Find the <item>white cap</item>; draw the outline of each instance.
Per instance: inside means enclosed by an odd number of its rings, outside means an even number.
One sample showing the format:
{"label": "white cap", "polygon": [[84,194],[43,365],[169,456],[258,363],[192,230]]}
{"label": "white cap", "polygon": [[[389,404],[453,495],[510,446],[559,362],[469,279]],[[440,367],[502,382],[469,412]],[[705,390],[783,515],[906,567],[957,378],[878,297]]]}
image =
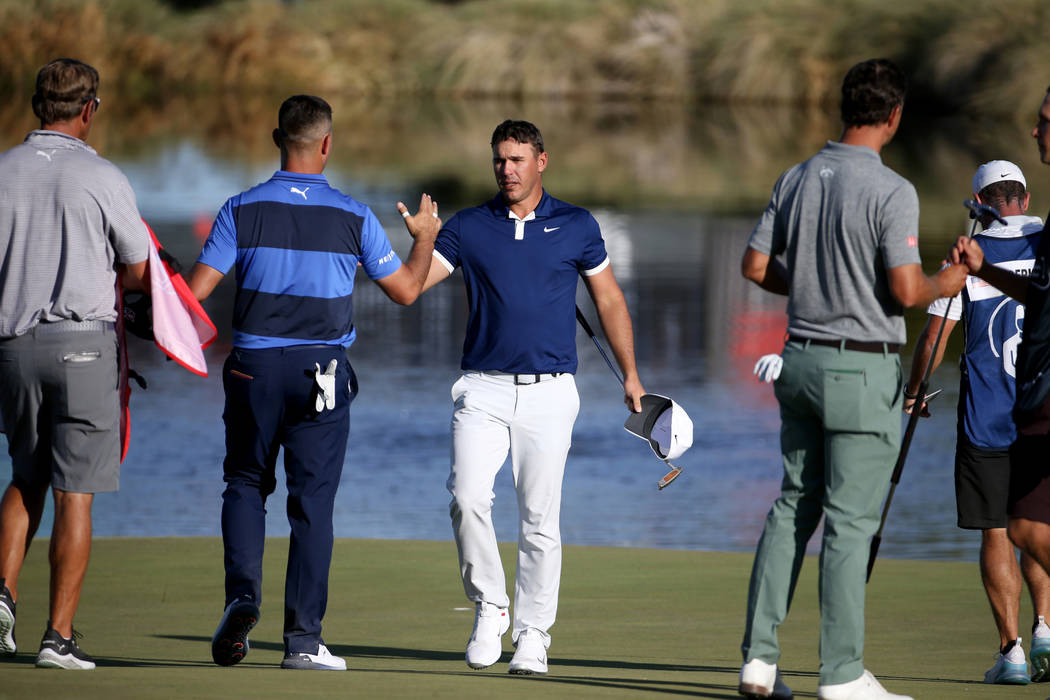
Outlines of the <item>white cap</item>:
{"label": "white cap", "polygon": [[648,441],[651,447],[660,459],[667,461],[678,457],[691,447],[693,439],[693,423],[682,407],[667,397],[653,394],[646,394],[641,397],[642,410],[629,416],[624,426],[626,430]]}
{"label": "white cap", "polygon": [[1020,168],[1012,162],[1004,160],[994,160],[981,165],[977,170],[972,179],[972,193],[977,194],[986,187],[994,183],[1004,181],[1015,181],[1020,183],[1026,188],[1026,181]]}

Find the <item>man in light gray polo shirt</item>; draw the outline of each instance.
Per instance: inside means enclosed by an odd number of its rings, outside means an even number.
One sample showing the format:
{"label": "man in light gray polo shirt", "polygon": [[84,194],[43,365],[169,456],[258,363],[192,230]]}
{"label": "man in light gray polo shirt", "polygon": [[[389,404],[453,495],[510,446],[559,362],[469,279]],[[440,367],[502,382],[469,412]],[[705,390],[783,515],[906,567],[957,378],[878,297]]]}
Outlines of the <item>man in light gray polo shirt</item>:
{"label": "man in light gray polo shirt", "polygon": [[59,58],[39,70],[32,104],[42,128],[29,134],[24,143],[0,155],[0,416],[6,429],[13,470],[11,482],[0,501],[0,656],[16,653],[14,629],[19,575],[31,540],[39,525],[49,485],[54,499],[54,522],[50,544],[51,575],[48,624],[39,649],[36,666],[75,669],[94,669],[93,660],[79,648],[72,626],[90,553],[93,493],[117,490],[119,472],[119,429],[118,366],[115,329],[115,278],[120,271],[126,288],[144,288],[150,239],[126,176],[84,143],[99,107],[97,70],[77,60]]}
{"label": "man in light gray polo shirt", "polygon": [[843,137],[782,175],[750,239],[742,264],[743,275],[765,289],[788,296],[788,341],[783,353],[783,368],[774,386],[782,417],[781,443],[784,472],[781,495],[769,511],[751,575],[739,692],[751,698],[792,698],[792,692],[780,678],[778,628],[786,617],[809,539],[824,516],[824,532],[820,560],[821,662],[817,697],[821,700],[902,700],[906,697],[888,693],[863,665],[865,578],[867,557],[900,442],[901,376],[899,346],[906,341],[903,309],[957,293],[966,279],[965,265],[953,265],[929,278],[922,273],[918,249],[918,198],[912,185],[882,164],[879,152],[893,137],[900,122],[905,90],[905,77],[890,61],[879,59],[859,63],[849,71],[842,86]]}

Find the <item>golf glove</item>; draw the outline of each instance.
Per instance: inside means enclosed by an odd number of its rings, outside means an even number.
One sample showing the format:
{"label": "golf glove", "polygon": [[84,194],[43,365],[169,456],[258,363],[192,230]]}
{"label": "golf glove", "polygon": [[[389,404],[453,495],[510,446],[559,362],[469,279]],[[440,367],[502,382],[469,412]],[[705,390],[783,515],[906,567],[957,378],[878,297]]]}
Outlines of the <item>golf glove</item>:
{"label": "golf glove", "polygon": [[782,357],[778,354],[770,354],[761,357],[756,364],[753,371],[760,381],[770,383],[776,380],[780,375],[783,363]]}
{"label": "golf glove", "polygon": [[315,381],[318,387],[318,390],[315,401],[315,408],[318,413],[323,412],[326,408],[330,410],[335,407],[335,374],[338,363],[336,359],[332,359],[323,373],[319,364],[315,362]]}

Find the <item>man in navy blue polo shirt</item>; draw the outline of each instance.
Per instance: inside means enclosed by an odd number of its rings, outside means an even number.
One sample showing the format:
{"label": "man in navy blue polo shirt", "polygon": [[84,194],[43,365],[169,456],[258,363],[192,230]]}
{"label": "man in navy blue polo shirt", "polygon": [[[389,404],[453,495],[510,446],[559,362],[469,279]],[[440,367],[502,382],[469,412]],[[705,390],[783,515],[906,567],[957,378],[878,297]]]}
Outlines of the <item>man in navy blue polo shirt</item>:
{"label": "man in navy blue polo shirt", "polygon": [[557,200],[542,190],[542,174],[549,162],[539,130],[529,122],[508,120],[499,125],[492,136],[493,167],[500,194],[486,203],[453,215],[438,237],[425,290],[462,267],[468,297],[469,315],[462,363],[463,375],[453,386],[452,461],[447,487],[453,496],[450,508],[465,592],[476,605],[475,626],[466,648],[467,665],[477,669],[493,665],[502,655],[501,637],[510,627],[508,595],[491,516],[494,478],[510,453],[520,516],[518,560],[512,640],[517,647],[508,671],[514,674],[547,673],[548,631],[555,621],[561,568],[560,511],[562,477],[579,403],[573,375],[578,365],[575,349],[575,296],[581,274],[597,307],[601,323],[625,378],[625,403],[638,412],[643,389],[635,367],[632,325],[622,292],[614,277],[597,222],[586,210]]}
{"label": "man in navy blue polo shirt", "polygon": [[415,217],[397,203],[415,240],[408,260],[403,266],[373,213],[363,204],[331,187],[322,173],[332,148],[332,119],[330,106],[321,98],[298,94],[282,103],[273,137],[281,153],[281,169],[269,180],[228,200],[220,211],[188,283],[199,300],[208,296],[232,265],[237,265],[233,349],[224,367],[226,446],[222,516],[227,607],[212,642],[213,660],[221,666],[238,663],[248,651],[247,635],[259,617],[266,497],[274,491],[276,455],[284,447],[288,494],[287,512],[291,530],[285,592],[283,668],[345,670],[346,662],[330,653],[321,637],[333,540],[332,514],[347,445],[350,403],[356,391],[356,379],[344,351],[355,339],[351,300],[357,264],[397,303],[408,304],[417,297],[429,270],[434,239],[440,226],[435,203],[425,194]]}

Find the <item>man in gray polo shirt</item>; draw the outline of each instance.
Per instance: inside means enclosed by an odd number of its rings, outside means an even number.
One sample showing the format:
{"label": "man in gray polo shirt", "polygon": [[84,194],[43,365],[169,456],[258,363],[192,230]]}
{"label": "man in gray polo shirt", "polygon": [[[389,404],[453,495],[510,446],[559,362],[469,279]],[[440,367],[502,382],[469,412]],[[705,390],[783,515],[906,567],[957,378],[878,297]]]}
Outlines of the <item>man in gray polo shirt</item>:
{"label": "man in gray polo shirt", "polygon": [[54,497],[54,519],[49,554],[51,569],[49,620],[39,650],[36,666],[75,669],[94,669],[94,661],[78,647],[72,624],[90,554],[93,493],[117,490],[119,472],[119,406],[115,319],[115,282],[119,270],[127,288],[144,288],[150,239],[126,176],[84,143],[100,105],[97,70],[77,60],[59,58],[40,69],[31,105],[42,126],[28,135],[24,143],[0,155],[0,416],[6,429],[13,471],[11,482],[0,501],[0,656],[16,653],[14,630],[19,575],[31,540],[39,525],[49,485]]}
{"label": "man in gray polo shirt", "polygon": [[869,542],[876,529],[900,441],[901,367],[898,351],[906,339],[903,307],[926,306],[935,299],[956,294],[966,279],[965,265],[953,265],[928,278],[922,272],[918,250],[918,200],[913,185],[883,165],[879,153],[899,128],[906,78],[890,61],[879,59],[856,64],[846,75],[842,89],[843,135],[810,159],[786,171],[777,182],[770,202],[754,230],[742,263],[743,275],[767,290],[788,296],[788,340],[783,353],[783,368],[774,386],[782,417],[781,443],[784,472],[781,494],[769,512],[755,558],[750,584],[739,693],[752,698],[790,698],[793,694],[780,678],[777,631],[787,614],[808,541],[823,516],[824,530],[820,561],[821,663],[817,697],[821,700],[901,700],[905,697],[888,693],[863,665],[865,578]]}

